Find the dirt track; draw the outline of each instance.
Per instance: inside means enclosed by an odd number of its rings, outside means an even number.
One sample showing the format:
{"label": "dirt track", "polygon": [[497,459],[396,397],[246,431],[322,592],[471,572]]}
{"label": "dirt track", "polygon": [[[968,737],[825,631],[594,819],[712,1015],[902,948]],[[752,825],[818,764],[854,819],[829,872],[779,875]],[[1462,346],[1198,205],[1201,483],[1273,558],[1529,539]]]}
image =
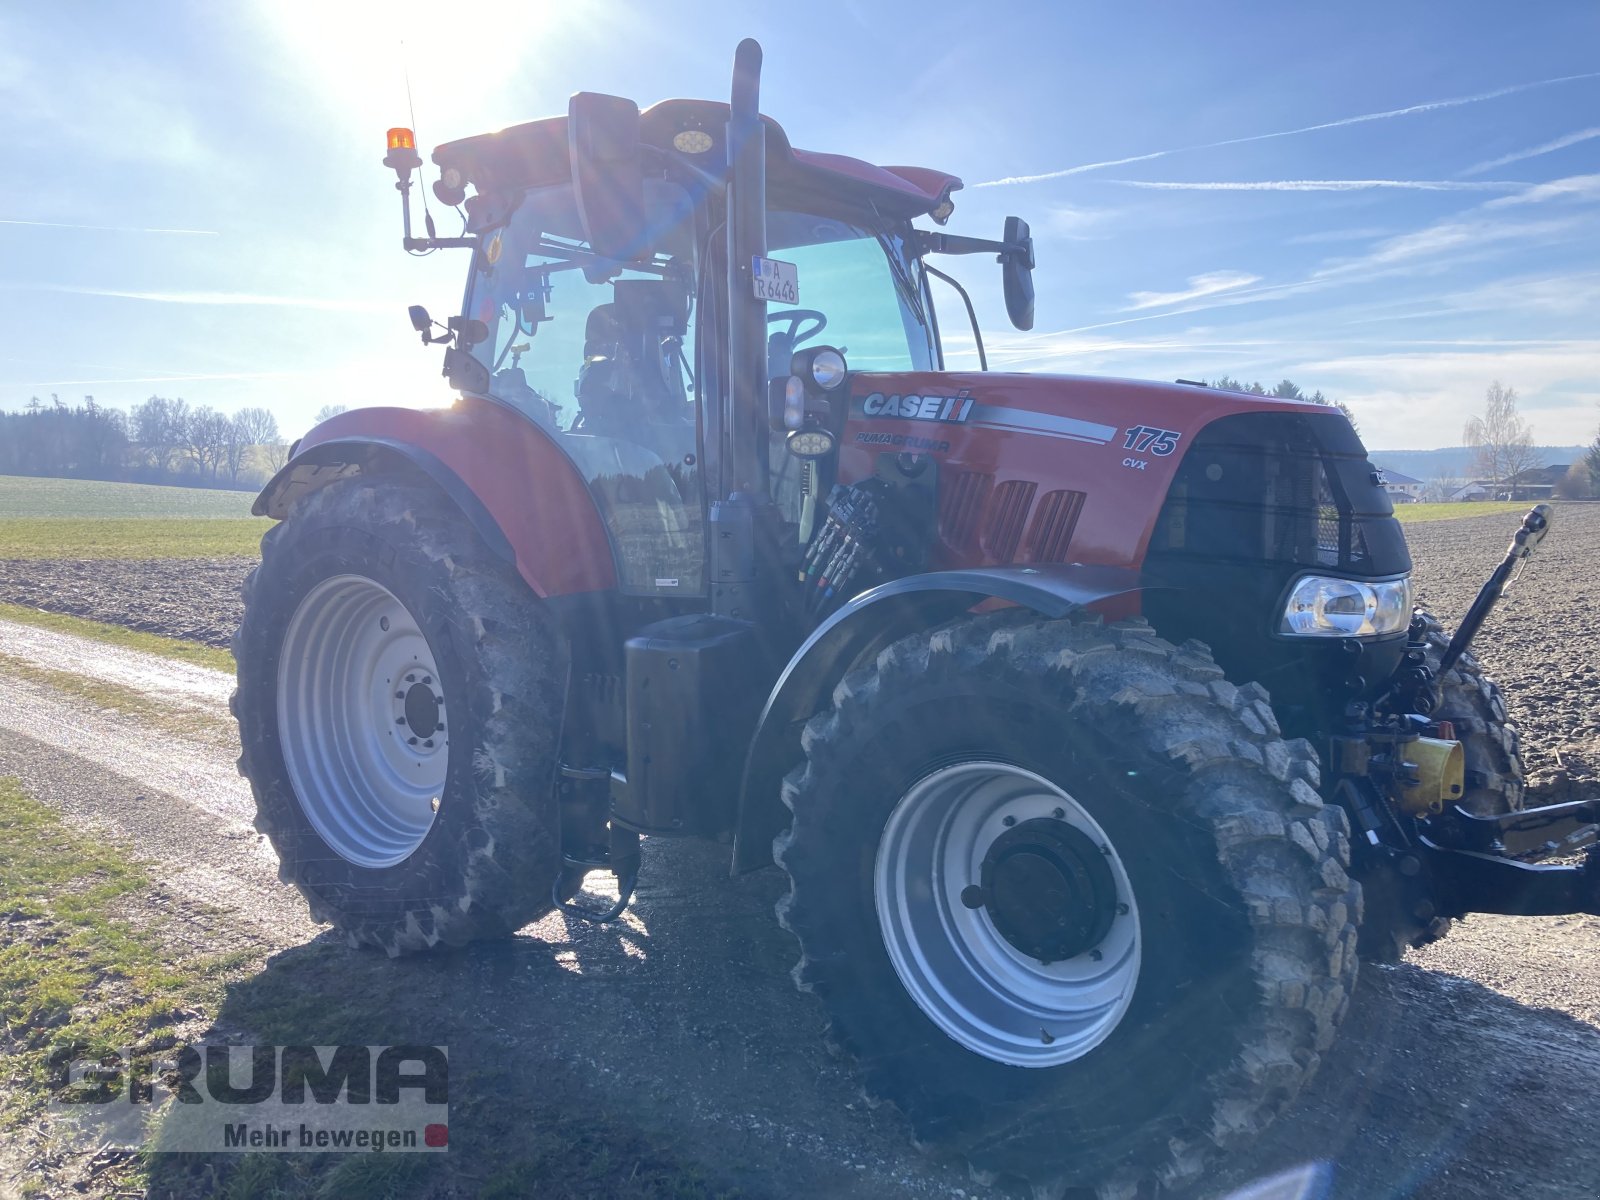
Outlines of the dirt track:
{"label": "dirt track", "polygon": [[[779,883],[770,873],[730,880],[723,847],[651,841],[638,902],[628,925],[602,930],[550,916],[507,945],[399,964],[330,947],[307,923],[296,896],[276,884],[271,859],[249,831],[249,798],[216,745],[181,745],[119,717],[89,714],[30,684],[7,680],[0,715],[0,773],[12,773],[76,820],[115,831],[161,864],[174,895],[227,910],[226,926],[274,952],[262,976],[309,989],[351,988],[388,995],[404,1028],[443,1037],[469,1068],[504,1076],[496,1102],[626,1114],[753,1195],[987,1195],[959,1170],[921,1159],[894,1113],[863,1106],[850,1072],[821,1049],[821,1012],[788,984],[793,948],[769,916]],[[1477,918],[1398,968],[1364,970],[1356,1008],[1334,1055],[1309,1091],[1252,1153],[1206,1187],[1211,1196],[1303,1163],[1326,1163],[1334,1197],[1573,1197],[1600,1194],[1600,934],[1600,920]],[[1600,550],[1600,505],[1566,510],[1554,537],[1484,635],[1483,658],[1506,687],[1543,799],[1600,777],[1600,633],[1593,618]],[[1418,526],[1409,531],[1423,598],[1449,625],[1503,550],[1513,522],[1496,517]],[[68,610],[112,620],[136,605],[115,583],[124,564],[100,564],[75,585]],[[243,563],[219,563],[189,575],[183,588],[200,622],[222,623]],[[0,622],[0,649],[29,656],[74,653],[71,644],[53,649]],[[0,599],[17,599],[17,564],[0,564]],[[63,594],[59,574],[42,592]]]}

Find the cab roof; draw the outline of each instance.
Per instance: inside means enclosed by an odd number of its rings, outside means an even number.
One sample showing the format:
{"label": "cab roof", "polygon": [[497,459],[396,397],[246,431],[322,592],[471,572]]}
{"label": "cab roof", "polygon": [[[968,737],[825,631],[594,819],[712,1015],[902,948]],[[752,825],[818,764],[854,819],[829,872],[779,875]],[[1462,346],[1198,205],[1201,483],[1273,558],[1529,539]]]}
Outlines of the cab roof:
{"label": "cab roof", "polygon": [[[768,188],[788,202],[814,201],[826,205],[871,208],[883,215],[907,219],[931,212],[963,186],[959,177],[928,168],[877,165],[848,156],[795,149],[778,122],[766,116]],[[567,117],[552,117],[446,143],[436,147],[431,158],[443,170],[458,169],[463,183],[470,183],[481,193],[513,191],[571,181]],[[640,142],[677,153],[700,170],[722,179],[728,167],[725,138],[730,106],[722,102],[676,99],[658,102],[640,113]],[[698,155],[673,151],[673,138],[693,129],[711,137],[711,147]]]}

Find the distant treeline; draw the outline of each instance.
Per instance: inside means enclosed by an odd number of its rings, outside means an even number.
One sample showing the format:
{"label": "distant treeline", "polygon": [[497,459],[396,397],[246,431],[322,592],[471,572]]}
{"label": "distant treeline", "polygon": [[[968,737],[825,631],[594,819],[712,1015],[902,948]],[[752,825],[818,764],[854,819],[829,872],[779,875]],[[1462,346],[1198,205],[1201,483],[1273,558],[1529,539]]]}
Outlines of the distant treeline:
{"label": "distant treeline", "polygon": [[20,411],[0,412],[0,474],[70,477],[245,489],[257,487],[282,465],[287,453],[273,414],[262,407],[243,408],[230,416],[206,406],[190,407],[185,400],[154,396],[129,411],[97,404],[91,395],[72,406],[53,396],[48,404],[35,397]]}

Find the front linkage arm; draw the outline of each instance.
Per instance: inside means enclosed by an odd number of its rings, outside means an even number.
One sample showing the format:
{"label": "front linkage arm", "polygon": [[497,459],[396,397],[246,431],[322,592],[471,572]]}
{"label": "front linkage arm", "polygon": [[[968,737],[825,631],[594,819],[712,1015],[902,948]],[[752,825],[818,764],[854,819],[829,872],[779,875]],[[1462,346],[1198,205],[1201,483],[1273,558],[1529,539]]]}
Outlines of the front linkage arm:
{"label": "front linkage arm", "polygon": [[[1345,784],[1351,796],[1373,801],[1355,810],[1373,848],[1393,860],[1402,875],[1427,888],[1429,912],[1448,917],[1477,912],[1517,915],[1600,914],[1600,827],[1600,799],[1479,817],[1455,805],[1436,815],[1413,812],[1410,822],[1391,810],[1392,821],[1378,820],[1385,807],[1376,803],[1376,791],[1385,790],[1364,763],[1342,764],[1336,754],[1336,769],[1350,777]],[[1501,561],[1482,588],[1436,666],[1428,667],[1422,627],[1418,624],[1407,660],[1382,708],[1392,715],[1387,719],[1426,725],[1425,718],[1403,714],[1432,712],[1437,703],[1434,683],[1458,662],[1519,570],[1550,530],[1554,511],[1541,503],[1527,513]],[[1339,740],[1335,749],[1367,748],[1375,731],[1368,727],[1360,735]],[[1589,846],[1583,865],[1542,865],[1550,858],[1571,854]],[[1394,750],[1386,758],[1404,757],[1402,741]]]}

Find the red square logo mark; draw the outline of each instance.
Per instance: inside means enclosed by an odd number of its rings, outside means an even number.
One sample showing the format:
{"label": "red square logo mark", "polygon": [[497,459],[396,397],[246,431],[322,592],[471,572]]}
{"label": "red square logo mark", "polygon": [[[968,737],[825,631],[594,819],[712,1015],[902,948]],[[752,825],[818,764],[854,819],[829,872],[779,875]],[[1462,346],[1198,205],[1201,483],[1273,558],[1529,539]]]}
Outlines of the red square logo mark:
{"label": "red square logo mark", "polygon": [[424,1142],[427,1147],[445,1147],[448,1143],[448,1126],[441,1123],[433,1123],[426,1126],[424,1132]]}

